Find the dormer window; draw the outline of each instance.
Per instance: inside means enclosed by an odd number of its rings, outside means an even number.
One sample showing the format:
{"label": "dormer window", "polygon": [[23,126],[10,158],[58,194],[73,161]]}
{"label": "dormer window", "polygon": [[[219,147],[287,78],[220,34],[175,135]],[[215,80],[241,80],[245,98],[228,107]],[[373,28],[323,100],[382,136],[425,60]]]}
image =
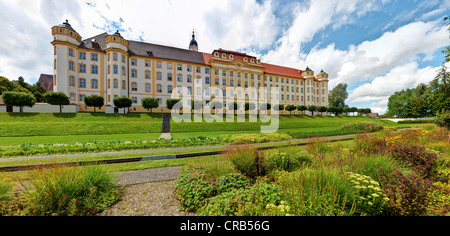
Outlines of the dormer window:
{"label": "dormer window", "polygon": [[233,59],[233,55],[230,55],[230,59]]}
{"label": "dormer window", "polygon": [[224,52],[222,55],[222,58],[226,58],[226,54]]}
{"label": "dormer window", "polygon": [[218,53],[216,51],[214,55],[216,57],[218,57]]}
{"label": "dormer window", "polygon": [[244,60],[246,62],[249,60],[245,57]]}
{"label": "dormer window", "polygon": [[251,59],[251,63],[254,63],[254,59]]}

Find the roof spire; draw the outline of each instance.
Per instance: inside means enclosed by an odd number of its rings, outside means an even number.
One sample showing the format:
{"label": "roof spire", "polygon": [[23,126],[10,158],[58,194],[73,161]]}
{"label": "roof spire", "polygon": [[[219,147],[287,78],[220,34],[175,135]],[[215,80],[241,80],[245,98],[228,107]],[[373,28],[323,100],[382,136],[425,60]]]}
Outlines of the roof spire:
{"label": "roof spire", "polygon": [[195,39],[195,29],[193,29],[192,34],[192,39],[189,46],[189,50],[196,51],[198,51],[198,44],[196,40]]}

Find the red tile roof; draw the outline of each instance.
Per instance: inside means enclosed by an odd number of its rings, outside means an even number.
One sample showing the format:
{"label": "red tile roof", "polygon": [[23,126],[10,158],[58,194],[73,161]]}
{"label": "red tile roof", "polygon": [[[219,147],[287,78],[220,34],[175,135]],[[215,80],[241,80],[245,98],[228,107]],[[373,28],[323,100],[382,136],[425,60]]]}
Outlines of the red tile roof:
{"label": "red tile roof", "polygon": [[265,73],[291,77],[298,78],[303,78],[302,73],[301,75],[302,71],[297,69],[291,68],[275,65],[264,63],[262,63],[265,69]]}

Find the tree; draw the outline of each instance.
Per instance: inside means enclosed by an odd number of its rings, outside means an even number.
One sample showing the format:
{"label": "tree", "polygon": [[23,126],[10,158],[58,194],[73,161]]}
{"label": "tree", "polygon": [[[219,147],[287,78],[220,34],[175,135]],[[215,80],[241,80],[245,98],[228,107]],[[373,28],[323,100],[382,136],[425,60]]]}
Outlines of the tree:
{"label": "tree", "polygon": [[102,107],[104,104],[104,98],[100,96],[94,95],[90,96],[86,96],[84,99],[85,105],[89,107],[94,107],[94,112],[96,112],[96,107]]}
{"label": "tree", "polygon": [[[444,63],[450,62],[450,46],[448,46],[444,49],[446,50],[441,51],[444,53],[445,60]],[[450,17],[446,17],[445,16],[444,21],[450,21]],[[450,33],[450,23],[446,24],[449,26],[448,30]]]}
{"label": "tree", "polygon": [[[181,99],[167,99],[166,104],[166,106],[169,110],[173,110],[172,109],[177,103],[181,101]],[[182,108],[181,106],[180,110]]]}
{"label": "tree", "polygon": [[217,109],[222,109],[223,105],[224,104],[220,101],[213,100],[215,101],[210,102],[210,108],[214,110],[215,114]]}
{"label": "tree", "polygon": [[294,105],[287,105],[285,109],[285,110],[289,111],[292,116],[292,111],[296,110],[296,106]]}
{"label": "tree", "polygon": [[45,102],[44,94],[48,91],[40,84],[42,83],[38,82],[34,85],[28,84],[21,75],[16,81],[11,81],[14,83],[27,90],[31,93],[33,94],[36,99],[37,102]]}
{"label": "tree", "polygon": [[345,101],[348,97],[348,92],[346,91],[348,86],[348,85],[344,83],[340,83],[330,92],[329,97],[329,104],[330,106],[339,107],[344,107],[345,105]]}
{"label": "tree", "polygon": [[[113,101],[115,107],[119,108],[128,108],[132,106],[132,99],[127,97],[115,97]],[[124,110],[124,115],[125,113],[125,109]]]}
{"label": "tree", "polygon": [[64,105],[69,105],[70,103],[69,97],[64,93],[62,92],[49,92],[44,95],[44,97],[45,101],[50,104],[53,105],[59,105],[60,109],[60,113],[62,113],[62,109]]}
{"label": "tree", "polygon": [[304,111],[308,110],[307,109],[307,106],[303,105],[300,105],[297,107],[297,110],[301,111],[304,115]]}
{"label": "tree", "polygon": [[245,108],[244,106],[245,111],[254,110],[256,107],[257,106],[253,103],[247,102],[244,104]]}
{"label": "tree", "polygon": [[29,91],[18,84],[8,80],[7,78],[0,76],[0,95],[1,95],[5,92],[22,92],[29,93]]}
{"label": "tree", "polygon": [[141,101],[143,107],[150,110],[152,114],[152,109],[154,108],[158,108],[159,106],[159,104],[158,99],[154,98],[143,98]]}
{"label": "tree", "polygon": [[260,105],[260,110],[266,111],[271,110],[271,104],[269,103],[264,103]]}
{"label": "tree", "polygon": [[308,111],[312,112],[312,115],[314,115],[314,112],[317,111],[317,107],[314,105],[310,105],[312,106],[308,106]]}
{"label": "tree", "polygon": [[321,112],[321,116],[322,115],[324,114],[322,113],[327,111],[327,107],[323,106],[319,106],[321,107],[318,107],[318,111]]}
{"label": "tree", "polygon": [[4,103],[8,106],[19,106],[20,108],[20,112],[23,112],[23,106],[32,107],[35,105],[36,101],[35,97],[32,94],[23,92],[4,92],[2,95],[2,99]]}
{"label": "tree", "polygon": [[276,110],[281,111],[285,109],[284,106],[285,105],[280,104],[276,106],[275,109]]}
{"label": "tree", "polygon": [[329,114],[335,113],[336,109],[334,106],[330,106],[327,108],[327,112],[331,113]]}
{"label": "tree", "polygon": [[239,106],[237,102],[231,102],[229,103],[228,104],[228,108],[229,110],[233,110],[235,111],[239,109]]}

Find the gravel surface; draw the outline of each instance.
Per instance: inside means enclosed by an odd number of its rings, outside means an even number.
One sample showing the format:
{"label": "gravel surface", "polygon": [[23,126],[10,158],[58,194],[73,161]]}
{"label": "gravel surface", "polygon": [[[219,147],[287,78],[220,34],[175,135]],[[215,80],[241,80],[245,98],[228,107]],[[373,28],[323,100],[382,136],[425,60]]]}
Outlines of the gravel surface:
{"label": "gravel surface", "polygon": [[175,181],[164,181],[160,182],[156,182],[132,185],[129,185],[124,188],[124,195],[123,200],[108,209],[101,214],[101,216],[185,216],[187,214],[179,210],[179,201],[175,198],[173,193],[175,184]]}

